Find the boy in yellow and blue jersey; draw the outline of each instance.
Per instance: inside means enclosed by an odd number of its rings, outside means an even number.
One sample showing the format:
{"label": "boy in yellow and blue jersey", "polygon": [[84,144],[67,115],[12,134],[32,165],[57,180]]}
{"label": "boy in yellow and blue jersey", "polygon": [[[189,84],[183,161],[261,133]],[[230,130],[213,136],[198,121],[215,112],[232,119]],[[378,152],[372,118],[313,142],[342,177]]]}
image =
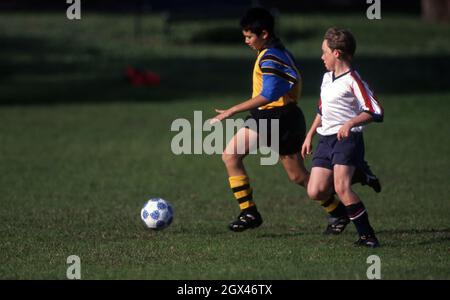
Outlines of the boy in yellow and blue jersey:
{"label": "boy in yellow and blue jersey", "polygon": [[[261,119],[267,120],[267,128],[264,128],[270,144],[271,120],[275,119],[279,121],[279,154],[280,160],[290,180],[306,188],[309,180],[309,173],[306,169],[300,151],[304,140],[306,128],[304,116],[297,103],[301,90],[301,76],[293,57],[274,34],[274,18],[267,10],[260,8],[251,8],[241,20],[242,33],[248,46],[257,51],[258,55],[253,70],[253,89],[252,98],[225,110],[215,110],[219,113],[212,121],[216,122],[228,118],[239,112],[250,111],[250,115],[247,119],[254,119],[258,125]],[[257,145],[259,132],[262,128],[253,129],[248,127],[243,127],[238,131],[225,148],[222,158],[228,173],[230,186],[240,207],[241,212],[237,218],[229,224],[229,229],[237,232],[260,226],[263,221],[253,199],[253,194],[248,175],[243,164],[243,160],[253,146]],[[344,207],[333,195],[330,199],[323,201],[322,205],[329,214],[340,224],[330,223],[326,230],[332,230],[326,233],[340,233],[348,223]],[[239,141],[245,141],[245,152],[237,151]],[[332,229],[330,225],[340,225]]]}

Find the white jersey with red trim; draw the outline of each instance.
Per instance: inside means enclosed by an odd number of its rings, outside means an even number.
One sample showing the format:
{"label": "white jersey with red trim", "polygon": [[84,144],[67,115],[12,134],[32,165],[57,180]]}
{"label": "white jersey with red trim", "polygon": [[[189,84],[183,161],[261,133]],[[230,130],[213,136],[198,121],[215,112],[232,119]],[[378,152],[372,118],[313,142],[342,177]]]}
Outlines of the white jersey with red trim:
{"label": "white jersey with red trim", "polygon": [[[321,127],[317,128],[318,134],[326,136],[336,134],[344,123],[349,120],[364,112],[370,113],[373,117],[375,122],[383,122],[383,109],[366,82],[363,81],[358,73],[352,69],[336,78],[333,71],[325,73],[323,79],[321,87],[320,99],[318,105],[318,111],[321,115]],[[354,132],[361,132],[363,129],[363,125],[350,129]]]}

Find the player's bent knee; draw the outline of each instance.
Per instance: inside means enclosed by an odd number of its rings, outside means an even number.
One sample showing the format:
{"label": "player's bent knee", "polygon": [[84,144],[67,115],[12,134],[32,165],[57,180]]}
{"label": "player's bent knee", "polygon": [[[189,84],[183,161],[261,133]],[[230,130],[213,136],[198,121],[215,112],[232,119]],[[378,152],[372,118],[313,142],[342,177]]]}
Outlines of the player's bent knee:
{"label": "player's bent knee", "polygon": [[350,192],[351,192],[351,187],[346,185],[341,184],[337,184],[336,186],[335,184],[335,191],[337,195],[344,195],[344,196]]}
{"label": "player's bent knee", "polygon": [[322,200],[320,199],[324,198],[324,193],[320,189],[313,187],[309,187],[308,185],[307,193],[309,198],[315,200]]}

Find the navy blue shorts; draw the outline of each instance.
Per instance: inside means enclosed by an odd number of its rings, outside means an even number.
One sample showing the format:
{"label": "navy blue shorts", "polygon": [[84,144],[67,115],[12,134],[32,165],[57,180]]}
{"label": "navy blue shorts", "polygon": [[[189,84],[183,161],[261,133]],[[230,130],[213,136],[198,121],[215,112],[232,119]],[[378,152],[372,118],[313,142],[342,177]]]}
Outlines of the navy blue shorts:
{"label": "navy blue shorts", "polygon": [[352,132],[349,137],[339,141],[336,134],[328,136],[320,136],[319,141],[314,154],[312,162],[312,167],[323,167],[332,170],[335,164],[342,165],[348,165],[358,167],[364,162],[364,154],[365,150],[363,136],[362,132]]}

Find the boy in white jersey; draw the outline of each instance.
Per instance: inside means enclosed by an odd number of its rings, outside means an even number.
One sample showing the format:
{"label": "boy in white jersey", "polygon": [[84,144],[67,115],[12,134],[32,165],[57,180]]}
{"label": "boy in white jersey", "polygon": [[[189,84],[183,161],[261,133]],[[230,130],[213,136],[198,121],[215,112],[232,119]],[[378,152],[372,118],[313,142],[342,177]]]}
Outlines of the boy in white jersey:
{"label": "boy in white jersey", "polygon": [[314,153],[310,178],[307,190],[310,198],[321,201],[328,199],[333,191],[333,184],[337,195],[345,206],[348,217],[355,225],[359,235],[357,245],[372,247],[378,247],[379,243],[369,222],[366,210],[358,195],[351,189],[351,180],[356,168],[360,167],[364,161],[364,144],[362,131],[365,125],[373,121],[380,123],[383,119],[383,109],[366,83],[362,81],[358,73],[352,69],[351,62],[356,49],[356,43],[352,34],[347,30],[333,27],[327,30],[322,45],[322,59],[328,72],[324,75],[322,84],[317,116],[313,122],[302,147],[302,156],[310,155],[312,148],[312,139],[316,131],[320,136],[316,151]]}

